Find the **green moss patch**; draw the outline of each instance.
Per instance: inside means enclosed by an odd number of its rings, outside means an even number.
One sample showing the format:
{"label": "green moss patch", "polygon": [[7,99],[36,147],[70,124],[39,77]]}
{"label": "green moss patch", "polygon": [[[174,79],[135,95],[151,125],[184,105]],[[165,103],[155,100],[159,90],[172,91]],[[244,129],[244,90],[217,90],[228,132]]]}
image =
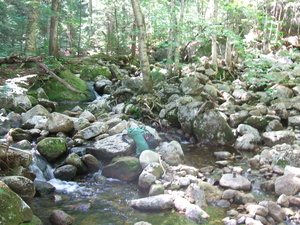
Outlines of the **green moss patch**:
{"label": "green moss patch", "polygon": [[93,100],[93,96],[91,90],[83,80],[76,76],[68,70],[64,70],[59,73],[60,78],[61,78],[73,88],[75,89],[83,92],[83,94],[79,94],[67,89],[63,84],[56,80],[57,79],[52,78],[45,82],[45,84],[43,87],[50,100],[55,101],[63,101],[80,102],[89,101]]}

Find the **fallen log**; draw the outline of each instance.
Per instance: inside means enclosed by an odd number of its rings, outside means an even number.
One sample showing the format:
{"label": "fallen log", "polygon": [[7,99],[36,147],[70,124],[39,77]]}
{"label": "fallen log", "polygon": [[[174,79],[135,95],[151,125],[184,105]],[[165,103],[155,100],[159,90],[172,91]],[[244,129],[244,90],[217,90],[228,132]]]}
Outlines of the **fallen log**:
{"label": "fallen log", "polygon": [[28,61],[26,62],[33,62],[39,66],[40,68],[44,69],[46,73],[47,73],[57,80],[65,86],[66,86],[67,89],[76,93],[82,94],[84,92],[75,89],[72,87],[62,79],[59,77],[53,72],[48,68],[48,66],[41,62],[36,58],[30,58],[26,60]]}

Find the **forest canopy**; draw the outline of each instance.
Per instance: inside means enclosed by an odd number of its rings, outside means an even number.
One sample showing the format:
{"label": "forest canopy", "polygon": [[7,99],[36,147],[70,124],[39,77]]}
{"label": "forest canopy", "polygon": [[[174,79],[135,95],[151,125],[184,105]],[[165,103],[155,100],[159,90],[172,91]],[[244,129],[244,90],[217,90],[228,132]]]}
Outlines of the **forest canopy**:
{"label": "forest canopy", "polygon": [[[299,25],[300,3],[296,1],[284,1],[262,0],[257,1],[211,0],[141,0],[140,3],[144,17],[147,33],[147,42],[149,51],[156,48],[174,49],[180,45],[181,50],[192,42],[197,42],[198,46],[207,51],[208,57],[212,54],[210,46],[204,49],[213,37],[219,46],[228,44],[240,54],[246,52],[250,41],[258,46],[260,50],[267,52],[281,45],[285,37],[299,35]],[[49,54],[49,47],[51,32],[51,21],[55,16],[58,20],[57,27],[57,44],[60,54],[67,55],[80,55],[93,52],[104,52],[108,54],[130,54],[132,45],[136,40],[137,30],[130,2],[118,0],[110,1],[102,0],[0,0],[0,56],[4,57],[13,54],[23,54],[28,53],[36,55]],[[35,41],[33,50],[25,47],[33,33]],[[218,49],[218,54],[225,55],[225,51]],[[157,58],[167,60],[167,55]],[[188,52],[180,57],[188,57]],[[56,4],[57,8],[52,8]],[[36,21],[36,25],[32,27]]]}

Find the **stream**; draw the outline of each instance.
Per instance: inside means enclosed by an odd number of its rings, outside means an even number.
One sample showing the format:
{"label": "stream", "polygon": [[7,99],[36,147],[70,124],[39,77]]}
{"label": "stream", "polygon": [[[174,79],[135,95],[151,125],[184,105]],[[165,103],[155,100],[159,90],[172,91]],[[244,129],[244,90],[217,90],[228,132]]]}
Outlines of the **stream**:
{"label": "stream", "polygon": [[[62,181],[54,178],[52,169],[39,155],[35,155],[31,168],[37,175],[37,180],[47,181],[57,188],[53,194],[34,198],[28,203],[36,215],[42,220],[45,225],[50,225],[49,216],[53,210],[58,209],[62,210],[76,218],[75,225],[109,225],[107,224],[118,225],[133,224],[139,221],[146,221],[154,225],[158,224],[162,225],[179,225],[183,224],[192,225],[196,223],[186,218],[184,214],[179,213],[174,210],[159,212],[143,212],[132,208],[126,203],[129,200],[146,197],[149,193],[143,193],[138,187],[137,183],[131,183],[109,178],[102,182],[95,182],[94,177],[98,174],[89,175],[72,182]],[[189,147],[188,143],[182,142],[182,147],[185,153],[186,165],[192,166],[199,168],[211,165],[215,166],[216,159],[213,153],[215,151],[227,151],[231,152],[236,150],[232,149],[201,147]],[[204,224],[215,224],[213,225],[224,224],[222,220],[226,215],[226,210],[215,206],[210,206],[204,210],[212,217]],[[259,187],[259,180],[261,175],[253,173],[248,178],[254,181],[253,184],[252,194],[260,200],[271,197],[262,192]],[[245,172],[247,164],[242,156],[240,161],[235,160],[230,162],[230,166],[239,166],[243,167]],[[219,179],[221,174],[221,168],[211,174],[210,179],[214,178]],[[101,170],[97,173],[101,174]],[[46,172],[43,173],[41,169]]]}

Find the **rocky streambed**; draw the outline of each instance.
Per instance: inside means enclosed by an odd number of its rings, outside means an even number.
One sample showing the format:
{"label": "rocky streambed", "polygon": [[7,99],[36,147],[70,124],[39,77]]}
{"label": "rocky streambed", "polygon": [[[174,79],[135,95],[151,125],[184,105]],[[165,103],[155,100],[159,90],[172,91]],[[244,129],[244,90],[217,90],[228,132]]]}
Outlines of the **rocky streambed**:
{"label": "rocky streambed", "polygon": [[[37,98],[34,105],[27,94],[2,89],[1,132],[0,166],[1,170],[1,208],[5,209],[1,215],[1,222],[5,224],[17,224],[21,223],[42,224],[34,210],[26,202],[52,195],[54,203],[61,201],[54,180],[81,183],[95,182],[104,188],[108,178],[124,182],[125,190],[133,189],[141,192],[141,195],[130,194],[120,201],[130,207],[133,211],[148,212],[158,211],[184,214],[190,223],[209,223],[214,216],[211,206],[223,209],[226,214],[221,219],[223,224],[299,224],[298,216],[300,179],[299,164],[300,144],[300,87],[299,83],[300,67],[297,63],[280,63],[276,58],[269,56],[274,62],[274,67],[269,70],[276,79],[268,81],[268,91],[262,90],[267,85],[259,83],[249,83],[242,79],[235,79],[232,83],[213,79],[215,75],[213,70],[205,65],[190,64],[183,68],[183,76],[178,83],[157,82],[152,95],[135,94],[134,90],[140,90],[142,83],[138,77],[127,76],[121,81],[116,83],[99,76],[95,84],[104,96],[92,102],[84,109],[78,106],[64,112],[55,112],[56,104],[44,98]],[[142,152],[140,156],[136,155],[137,143],[127,135],[128,128],[136,128],[144,125],[160,144],[153,151],[147,150]],[[69,209],[67,213],[59,207],[59,202],[49,216],[50,224],[59,224],[60,220],[67,224],[76,224],[76,214]],[[32,170],[33,156],[37,152],[51,167],[54,172],[43,180]],[[188,162],[205,155],[203,151],[207,151],[213,156],[211,164],[193,166]],[[150,109],[158,111],[157,116],[151,124],[145,124],[134,118],[137,113],[146,116],[152,115]],[[80,204],[80,210],[87,213],[96,207],[100,207],[99,198],[97,194],[89,204]],[[45,178],[48,168],[41,164],[37,166]],[[45,97],[43,90],[39,88],[39,93]],[[283,83],[284,80],[292,81],[292,84]]]}

